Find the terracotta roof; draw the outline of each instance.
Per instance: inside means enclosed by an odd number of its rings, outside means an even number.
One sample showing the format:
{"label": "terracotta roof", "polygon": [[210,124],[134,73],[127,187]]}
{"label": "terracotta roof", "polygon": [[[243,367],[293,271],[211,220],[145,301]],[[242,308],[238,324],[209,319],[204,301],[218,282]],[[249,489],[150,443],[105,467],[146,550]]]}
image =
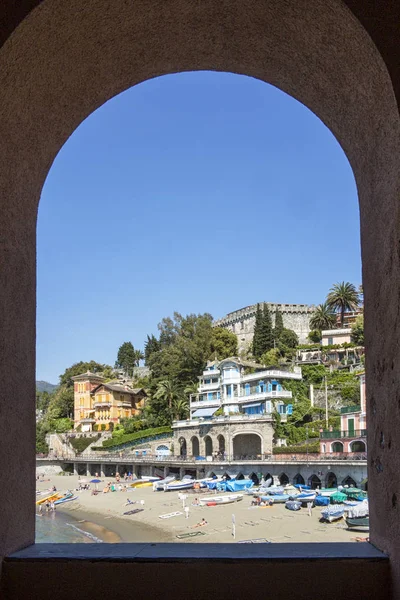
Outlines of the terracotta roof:
{"label": "terracotta roof", "polygon": [[98,390],[100,386],[110,390],[115,391],[122,393],[126,393],[135,396],[142,392],[147,396],[146,392],[145,392],[144,388],[127,388],[121,385],[119,385],[111,383],[101,383],[94,391],[94,392]]}
{"label": "terracotta roof", "polygon": [[72,377],[71,379],[74,380],[80,379],[94,378],[102,380],[105,378],[102,375],[94,373],[88,370],[87,372]]}

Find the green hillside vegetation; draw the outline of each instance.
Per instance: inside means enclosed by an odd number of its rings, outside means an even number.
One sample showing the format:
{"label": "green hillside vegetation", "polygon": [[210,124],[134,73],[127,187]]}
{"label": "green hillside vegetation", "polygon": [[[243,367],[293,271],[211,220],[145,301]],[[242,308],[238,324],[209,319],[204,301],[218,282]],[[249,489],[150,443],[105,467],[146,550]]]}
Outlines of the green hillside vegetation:
{"label": "green hillside vegetation", "polygon": [[170,434],[172,437],[172,431],[171,427],[160,427],[158,428],[153,428],[147,429],[130,434],[118,435],[109,440],[105,440],[101,446],[92,448],[96,451],[107,449],[108,450],[116,450],[128,446],[134,446],[145,441],[150,441],[150,439],[166,434]]}

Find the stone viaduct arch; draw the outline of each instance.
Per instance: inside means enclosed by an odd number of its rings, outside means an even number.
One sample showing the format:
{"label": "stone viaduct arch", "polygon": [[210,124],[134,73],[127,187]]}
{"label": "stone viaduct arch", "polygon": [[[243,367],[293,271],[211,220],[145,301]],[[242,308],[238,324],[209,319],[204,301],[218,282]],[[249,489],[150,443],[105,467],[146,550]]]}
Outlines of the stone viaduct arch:
{"label": "stone viaduct arch", "polygon": [[[385,408],[396,405],[400,384],[393,376],[393,365],[398,364],[400,353],[397,342],[400,328],[397,308],[400,289],[398,241],[400,237],[398,192],[400,188],[399,149],[399,113],[393,86],[386,66],[374,43],[344,2],[333,0],[292,0],[253,4],[250,12],[246,2],[204,0],[200,3],[177,0],[173,3],[111,2],[104,0],[42,0],[20,9],[14,21],[6,15],[0,52],[0,154],[3,167],[0,177],[1,208],[0,223],[1,322],[4,335],[0,368],[4,400],[0,435],[1,453],[5,461],[17,461],[20,466],[19,481],[11,479],[13,505],[2,501],[4,530],[0,530],[0,552],[7,552],[34,542],[34,516],[29,503],[34,497],[34,412],[35,378],[35,234],[37,206],[44,180],[59,149],[85,117],[116,94],[151,77],[179,71],[207,69],[230,71],[256,77],[279,87],[312,109],[338,138],[352,166],[359,193],[366,323],[368,407],[371,462],[379,466],[384,459],[386,469],[372,468],[369,475],[370,496],[378,498],[383,481],[387,488],[383,499],[371,503],[372,541],[384,549],[393,549],[393,562],[399,555],[395,541],[400,533],[400,520],[394,520],[389,531],[387,515],[394,515],[391,497],[398,486],[400,459],[393,453],[396,446],[379,448],[380,432],[384,431],[386,440],[398,440],[400,414]],[[15,454],[13,439],[18,428],[26,431]],[[14,396],[26,399],[22,411],[15,413]],[[392,69],[396,90],[400,94],[400,81]]]}

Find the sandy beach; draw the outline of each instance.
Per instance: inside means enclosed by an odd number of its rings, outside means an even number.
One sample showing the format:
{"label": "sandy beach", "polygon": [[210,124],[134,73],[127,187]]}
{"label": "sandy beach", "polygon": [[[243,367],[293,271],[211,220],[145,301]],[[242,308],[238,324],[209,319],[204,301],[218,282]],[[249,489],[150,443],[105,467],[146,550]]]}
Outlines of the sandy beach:
{"label": "sandy beach", "polygon": [[[321,508],[313,508],[311,518],[306,508],[296,512],[288,511],[282,503],[269,507],[251,507],[251,497],[245,495],[242,501],[232,504],[209,507],[193,506],[192,501],[201,494],[185,491],[187,498],[185,502],[189,509],[189,514],[186,518],[182,500],[178,498],[178,492],[154,492],[151,487],[138,489],[128,487],[129,491],[92,495],[90,491],[75,492],[79,499],[56,508],[61,512],[70,515],[80,522],[79,527],[105,542],[113,543],[122,542],[140,542],[231,543],[262,538],[272,542],[335,542],[354,541],[356,536],[367,536],[367,534],[347,530],[343,520],[328,524],[320,522]],[[75,490],[79,485],[78,476],[46,476],[44,481],[37,481],[37,489],[43,491],[54,485],[59,491]],[[196,531],[202,534],[194,537],[183,539],[176,536]],[[98,486],[100,491],[109,481],[115,482],[114,478],[104,478]],[[236,538],[232,534],[232,513],[236,516]],[[141,512],[130,516],[122,514],[136,508],[143,508]],[[180,515],[161,520],[160,515],[168,514],[180,511]],[[195,527],[204,518],[208,524],[200,528]],[[213,492],[208,491],[201,495],[212,496]],[[127,504],[128,499],[136,504]]]}

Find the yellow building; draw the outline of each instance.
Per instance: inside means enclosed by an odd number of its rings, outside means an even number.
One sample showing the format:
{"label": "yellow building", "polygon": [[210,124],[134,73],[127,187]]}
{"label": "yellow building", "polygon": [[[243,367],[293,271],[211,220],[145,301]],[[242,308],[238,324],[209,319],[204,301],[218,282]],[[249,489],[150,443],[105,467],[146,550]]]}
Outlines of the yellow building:
{"label": "yellow building", "polygon": [[107,430],[124,418],[129,418],[137,415],[144,406],[147,395],[143,388],[132,388],[125,384],[114,382],[105,383],[105,378],[89,371],[83,374],[73,377],[74,385],[74,428],[81,426],[81,431]]}

